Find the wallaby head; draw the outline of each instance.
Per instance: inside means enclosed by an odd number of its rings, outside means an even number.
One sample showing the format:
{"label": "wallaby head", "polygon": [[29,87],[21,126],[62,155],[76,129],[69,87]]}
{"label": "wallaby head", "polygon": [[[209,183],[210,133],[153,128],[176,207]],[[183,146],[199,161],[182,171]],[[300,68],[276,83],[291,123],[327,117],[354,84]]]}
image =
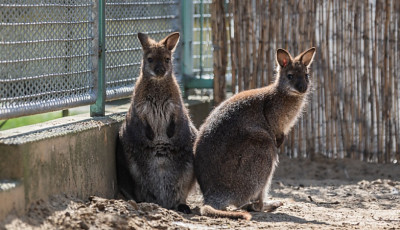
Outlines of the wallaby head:
{"label": "wallaby head", "polygon": [[138,37],[143,49],[143,54],[142,71],[143,77],[151,77],[160,78],[171,75],[173,70],[172,59],[172,55],[180,36],[178,32],[170,34],[163,39],[161,41],[157,42],[146,35],[142,33],[138,33]]}
{"label": "wallaby head", "polygon": [[276,82],[278,89],[279,89],[292,95],[302,95],[308,92],[311,88],[311,84],[309,72],[309,68],[313,60],[315,54],[316,48],[312,47],[294,58],[284,49],[278,49],[276,53],[277,71],[278,72]]}

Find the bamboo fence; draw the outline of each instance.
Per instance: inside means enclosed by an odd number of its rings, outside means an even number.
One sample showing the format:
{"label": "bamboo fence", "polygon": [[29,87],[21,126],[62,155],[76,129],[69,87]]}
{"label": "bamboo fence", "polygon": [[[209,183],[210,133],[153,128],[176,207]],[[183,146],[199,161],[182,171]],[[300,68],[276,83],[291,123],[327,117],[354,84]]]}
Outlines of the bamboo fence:
{"label": "bamboo fence", "polygon": [[341,158],[345,157],[378,163],[400,162],[400,80],[400,0],[362,0],[358,1],[346,0],[342,1],[326,0],[229,0],[227,20],[230,25],[229,33],[232,71],[232,92],[237,92],[270,84],[274,80],[275,62],[275,49],[284,48],[295,56],[309,47],[316,46],[317,52],[312,68],[313,93],[310,97],[306,111],[286,140],[281,150],[293,157],[306,157],[313,158],[320,154],[333,158]]}
{"label": "bamboo fence", "polygon": [[225,12],[224,1],[217,0],[213,0],[210,10],[211,12],[211,25],[212,31],[219,31],[216,33],[212,33],[213,51],[213,74],[214,78],[213,81],[214,99],[214,103],[218,104],[222,102],[226,96],[225,92],[226,82],[226,76],[228,61],[228,54],[227,56],[228,48],[228,40],[227,36]]}

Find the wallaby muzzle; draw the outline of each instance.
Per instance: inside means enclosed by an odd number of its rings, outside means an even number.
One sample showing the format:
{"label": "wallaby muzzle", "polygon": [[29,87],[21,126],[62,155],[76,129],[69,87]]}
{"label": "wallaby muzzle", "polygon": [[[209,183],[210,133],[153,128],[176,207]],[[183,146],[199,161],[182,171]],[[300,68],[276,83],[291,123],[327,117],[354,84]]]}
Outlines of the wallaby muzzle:
{"label": "wallaby muzzle", "polygon": [[166,72],[166,70],[164,66],[160,65],[156,65],[154,69],[154,73],[155,72],[157,76],[164,76]]}
{"label": "wallaby muzzle", "polygon": [[295,84],[295,88],[298,92],[303,93],[305,93],[306,92],[308,87],[307,84],[307,83],[300,81],[301,82],[298,82]]}

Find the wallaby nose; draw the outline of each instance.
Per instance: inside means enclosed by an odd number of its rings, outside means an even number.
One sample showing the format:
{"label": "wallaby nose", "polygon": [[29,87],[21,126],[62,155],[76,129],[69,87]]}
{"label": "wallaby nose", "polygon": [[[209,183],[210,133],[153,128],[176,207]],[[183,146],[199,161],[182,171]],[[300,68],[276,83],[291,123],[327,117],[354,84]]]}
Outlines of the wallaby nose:
{"label": "wallaby nose", "polygon": [[154,70],[154,71],[158,76],[162,76],[164,75],[166,71],[164,67],[162,66],[156,66]]}
{"label": "wallaby nose", "polygon": [[296,85],[296,89],[301,93],[305,93],[307,89],[307,84],[305,83],[299,83]]}

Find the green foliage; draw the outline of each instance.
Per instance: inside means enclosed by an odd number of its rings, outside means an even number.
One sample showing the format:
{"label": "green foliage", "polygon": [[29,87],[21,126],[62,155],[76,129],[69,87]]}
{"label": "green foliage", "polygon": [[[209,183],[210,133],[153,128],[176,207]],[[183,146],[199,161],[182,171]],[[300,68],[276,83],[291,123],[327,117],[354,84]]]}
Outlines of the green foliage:
{"label": "green foliage", "polygon": [[[6,120],[0,120],[0,131],[19,127],[24,126],[40,123],[56,119],[62,117],[62,111],[54,111],[56,112],[51,112],[42,114],[38,114],[34,115],[20,117]],[[78,111],[71,111],[70,109],[69,115],[75,115],[79,113]]]}

